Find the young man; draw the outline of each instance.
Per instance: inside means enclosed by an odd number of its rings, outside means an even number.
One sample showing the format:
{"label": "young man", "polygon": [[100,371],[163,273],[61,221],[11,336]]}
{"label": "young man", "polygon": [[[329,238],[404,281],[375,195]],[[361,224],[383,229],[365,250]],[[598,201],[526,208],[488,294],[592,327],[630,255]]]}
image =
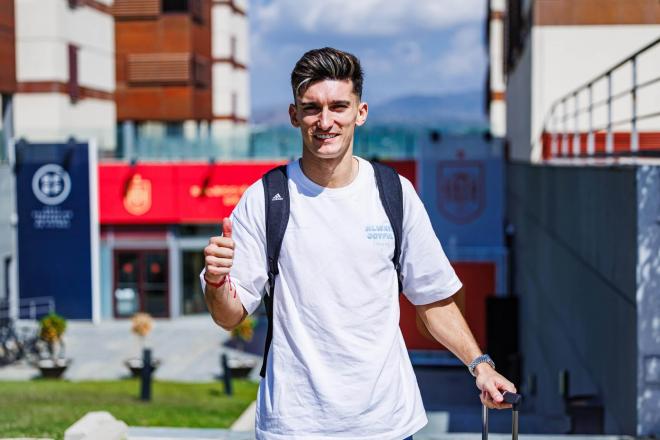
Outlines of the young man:
{"label": "young man", "polygon": [[[289,106],[290,123],[301,130],[302,158],[287,165],[290,200],[290,216],[281,249],[273,303],[273,334],[264,378],[257,399],[256,438],[266,440],[305,439],[403,440],[410,437],[427,423],[418,387],[399,327],[399,286],[392,259],[394,251],[393,234],[370,234],[373,229],[389,231],[390,223],[381,202],[371,163],[353,155],[354,128],[366,123],[368,104],[361,101],[363,74],[357,57],[330,47],[307,52],[297,63],[291,75],[294,103]],[[472,369],[483,402],[491,408],[504,408],[501,391],[515,391],[514,385],[497,373],[480,350],[452,297],[463,287],[444,254],[421,202],[410,182],[401,176],[404,206],[401,263],[403,291],[432,335]],[[205,250],[206,266],[201,276],[208,307],[216,324],[229,331],[258,308],[267,284],[266,232],[264,189],[260,180],[246,191],[229,219],[223,219],[223,237],[212,237]]]}

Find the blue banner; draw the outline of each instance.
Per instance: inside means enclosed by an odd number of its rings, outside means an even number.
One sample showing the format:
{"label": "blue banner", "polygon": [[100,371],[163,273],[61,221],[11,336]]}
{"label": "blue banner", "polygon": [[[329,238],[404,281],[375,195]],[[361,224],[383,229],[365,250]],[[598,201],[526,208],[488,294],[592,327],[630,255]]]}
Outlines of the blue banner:
{"label": "blue banner", "polygon": [[453,253],[453,248],[476,247],[493,247],[498,248],[504,245],[503,235],[504,203],[504,162],[500,140],[486,138],[481,135],[455,135],[446,137],[430,136],[421,142],[420,179],[420,190],[423,201],[431,219],[435,231],[449,254]]}
{"label": "blue banner", "polygon": [[97,200],[90,187],[90,149],[86,143],[48,144],[31,144],[21,140],[16,145],[16,180],[18,224],[18,267],[19,295],[21,300],[40,297],[53,297],[55,304],[56,312],[69,319],[92,319],[94,283],[92,254],[93,246],[92,232],[95,227],[91,200]]}

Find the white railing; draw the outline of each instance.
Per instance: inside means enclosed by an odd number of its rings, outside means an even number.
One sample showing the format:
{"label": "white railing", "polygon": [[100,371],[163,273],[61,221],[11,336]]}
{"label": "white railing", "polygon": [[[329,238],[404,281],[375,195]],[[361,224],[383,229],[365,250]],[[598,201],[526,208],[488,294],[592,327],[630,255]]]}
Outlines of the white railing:
{"label": "white railing", "polygon": [[[541,139],[544,159],[587,157],[619,157],[660,156],[660,37],[659,37],[603,73],[554,102],[547,114]],[[624,86],[615,91],[615,79]]]}

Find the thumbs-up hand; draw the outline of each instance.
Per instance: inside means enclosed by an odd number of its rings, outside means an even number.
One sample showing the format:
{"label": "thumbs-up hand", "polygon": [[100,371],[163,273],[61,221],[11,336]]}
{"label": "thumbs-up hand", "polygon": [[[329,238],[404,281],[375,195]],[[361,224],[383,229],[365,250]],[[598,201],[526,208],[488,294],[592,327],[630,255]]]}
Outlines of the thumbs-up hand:
{"label": "thumbs-up hand", "polygon": [[234,242],[232,238],[232,221],[228,218],[224,218],[222,224],[223,236],[215,236],[210,238],[209,243],[204,249],[205,261],[205,278],[209,283],[218,284],[223,282],[229,273],[233,263],[234,247]]}

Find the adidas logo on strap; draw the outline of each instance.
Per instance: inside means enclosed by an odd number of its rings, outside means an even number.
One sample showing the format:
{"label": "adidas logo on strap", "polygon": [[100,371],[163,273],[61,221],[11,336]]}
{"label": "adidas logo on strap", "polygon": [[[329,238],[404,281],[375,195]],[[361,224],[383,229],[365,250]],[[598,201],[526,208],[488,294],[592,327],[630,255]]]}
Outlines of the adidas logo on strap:
{"label": "adidas logo on strap", "polygon": [[270,200],[273,201],[282,201],[283,199],[283,197],[278,193]]}

